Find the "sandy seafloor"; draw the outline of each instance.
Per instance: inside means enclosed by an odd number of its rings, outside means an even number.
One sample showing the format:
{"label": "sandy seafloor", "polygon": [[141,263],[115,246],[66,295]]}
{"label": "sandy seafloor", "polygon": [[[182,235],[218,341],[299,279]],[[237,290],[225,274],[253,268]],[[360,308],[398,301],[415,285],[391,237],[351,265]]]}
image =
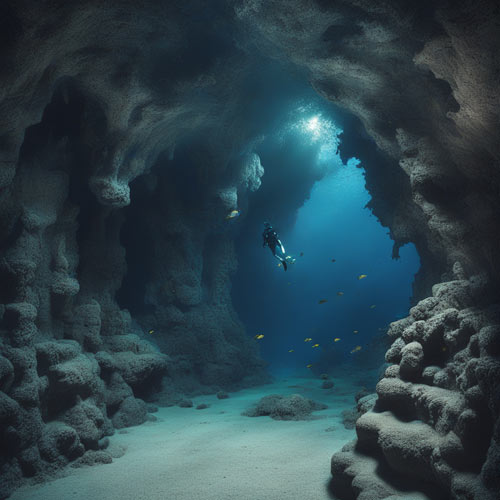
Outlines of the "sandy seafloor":
{"label": "sandy seafloor", "polygon": [[[289,378],[279,380],[274,383],[230,394],[230,398],[220,400],[214,395],[193,398],[194,405],[206,403],[211,405],[206,409],[171,407],[162,408],[156,413],[157,421],[126,429],[126,433],[117,433],[111,437],[111,449],[126,448],[125,454],[110,464],[74,469],[68,467],[69,475],[44,484],[24,487],[16,491],[10,498],[14,500],[254,500],[319,500],[336,498],[327,490],[330,477],[330,456],[355,436],[355,431],[344,429],[340,412],[354,406],[354,395],[360,387],[348,386],[344,380],[329,390],[320,389],[322,380]],[[306,421],[276,421],[268,417],[249,418],[240,414],[263,396],[274,393],[285,394],[298,393],[327,404],[330,408],[313,413],[319,418]]]}

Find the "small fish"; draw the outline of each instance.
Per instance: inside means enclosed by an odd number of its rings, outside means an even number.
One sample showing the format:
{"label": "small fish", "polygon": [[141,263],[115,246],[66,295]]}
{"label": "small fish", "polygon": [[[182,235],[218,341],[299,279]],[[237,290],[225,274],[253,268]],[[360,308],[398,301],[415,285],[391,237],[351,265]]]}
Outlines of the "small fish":
{"label": "small fish", "polygon": [[241,213],[239,210],[232,210],[226,217],[226,219],[230,219],[238,217]]}
{"label": "small fish", "polygon": [[312,348],[316,348],[319,347],[319,344],[316,344],[312,345]]}
{"label": "small fish", "polygon": [[358,280],[360,280],[366,278],[367,276],[366,274],[362,274],[358,276]]}
{"label": "small fish", "polygon": [[344,294],[344,292],[340,291],[338,291],[337,294],[339,296],[343,296]]}
{"label": "small fish", "polygon": [[317,303],[322,304],[327,302],[327,299],[322,299]]}
{"label": "small fish", "polygon": [[294,349],[292,349],[288,350],[289,353],[293,353],[294,351]]}
{"label": "small fish", "polygon": [[300,254],[300,257],[303,257],[304,253],[305,252],[300,252],[299,256]]}
{"label": "small fish", "polygon": [[373,309],[377,307],[375,306],[377,305],[373,304],[371,306],[370,304],[370,309]]}
{"label": "small fish", "polygon": [[341,340],[341,338],[336,338],[335,337],[334,342],[337,342]]}
{"label": "small fish", "polygon": [[149,334],[153,334],[155,331],[152,329],[151,328],[148,332]]}
{"label": "small fish", "polygon": [[362,348],[362,347],[358,345],[359,346],[356,346],[352,351],[351,349],[351,353],[354,353],[361,350]]}
{"label": "small fish", "polygon": [[281,267],[282,265],[281,261],[280,263],[277,264],[278,267]]}
{"label": "small fish", "polygon": [[353,334],[357,334],[358,332],[358,330],[353,330]]}
{"label": "small fish", "polygon": [[263,334],[258,334],[254,336],[254,339],[258,339],[259,340],[265,337],[264,336]]}
{"label": "small fish", "polygon": [[336,262],[336,259],[332,258],[331,261],[332,263]]}
{"label": "small fish", "polygon": [[305,366],[310,369],[313,365],[312,364],[308,364],[308,365]]}
{"label": "small fish", "polygon": [[306,338],[305,337],[304,342],[308,342],[312,341],[312,338]]}
{"label": "small fish", "polygon": [[288,282],[287,285],[292,285],[292,283],[290,282]]}

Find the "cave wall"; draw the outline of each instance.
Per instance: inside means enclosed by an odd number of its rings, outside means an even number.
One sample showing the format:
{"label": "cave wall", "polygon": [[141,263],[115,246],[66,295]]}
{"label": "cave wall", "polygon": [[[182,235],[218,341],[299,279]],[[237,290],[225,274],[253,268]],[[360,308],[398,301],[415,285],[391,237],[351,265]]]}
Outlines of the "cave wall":
{"label": "cave wall", "polygon": [[177,389],[191,392],[203,385],[205,391],[217,392],[222,387],[226,390],[267,381],[263,363],[258,357],[256,344],[248,337],[233,308],[230,294],[232,277],[238,264],[234,246],[234,236],[239,219],[227,219],[228,213],[244,206],[247,193],[259,189],[264,170],[257,155],[253,153],[239,156],[219,178],[217,183],[213,183],[213,173],[218,168],[209,161],[212,156],[206,144],[195,145],[191,139],[186,146],[178,145],[175,159],[162,158],[152,173],[137,180],[137,195],[125,213],[126,223],[122,238],[129,251],[129,272],[118,297],[145,331],[153,331],[151,337],[163,352],[168,352],[172,360],[170,375],[175,381]]}
{"label": "cave wall", "polygon": [[[203,13],[193,19],[189,6],[89,2],[77,5],[30,2],[3,3],[0,9],[3,65],[1,70],[0,277],[1,282],[0,331],[0,498],[4,497],[25,478],[39,480],[56,474],[66,464],[108,463],[113,458],[106,448],[115,429],[142,423],[148,418],[148,400],[173,405],[181,392],[211,392],[267,381],[263,363],[231,306],[230,277],[237,265],[227,215],[245,197],[247,190],[258,189],[263,170],[257,155],[240,151],[252,136],[243,119],[237,127],[232,114],[237,105],[226,87],[244,77],[243,60],[235,47],[209,26]],[[132,259],[123,243],[126,231],[133,224],[145,226],[151,237],[141,263]],[[159,202],[143,212],[140,203],[130,209],[130,183],[139,176]],[[189,166],[170,165],[176,148],[189,134],[191,141]],[[129,291],[135,282],[125,278],[129,267],[138,272],[152,271],[144,279],[142,297]],[[133,317],[123,303],[138,310]],[[233,120],[234,134],[224,133]],[[143,311],[134,302],[151,306]],[[116,299],[129,295],[134,301]]]}
{"label": "cave wall", "polygon": [[[378,385],[379,405],[358,422],[358,440],[333,459],[334,485],[344,497],[365,498],[375,483],[382,499],[390,495],[390,484],[378,485],[376,471],[385,467],[394,478],[419,480],[424,476],[450,497],[486,498],[498,485],[498,330],[498,281],[499,119],[498,6],[493,2],[409,2],[354,0],[226,0],[207,6],[197,2],[43,2],[2,2],[0,20],[2,67],[0,71],[0,217],[1,339],[0,348],[1,496],[5,495],[24,477],[41,477],[74,460],[109,462],[106,438],[114,429],[146,420],[146,402],[159,379],[185,390],[230,385],[236,364],[241,384],[263,380],[263,368],[231,306],[228,281],[237,264],[230,225],[221,227],[226,213],[244,202],[246,190],[257,188],[262,171],[258,158],[245,148],[260,133],[255,121],[246,120],[255,96],[247,84],[259,69],[256,53],[302,70],[318,93],[354,115],[388,161],[366,165],[367,188],[372,194],[371,209],[390,230],[396,249],[407,241],[415,242],[423,263],[414,296],[422,300],[409,317],[391,328],[394,344],[387,358],[393,365]],[[148,262],[141,267],[134,257],[134,239],[154,233],[153,239],[144,241]],[[422,443],[412,462],[398,463],[415,435]],[[423,422],[417,430],[395,422],[416,416]],[[479,453],[467,458],[476,434],[480,443]],[[140,203],[141,192],[155,202],[155,210]],[[199,191],[195,199],[185,198],[192,185]],[[340,153],[356,149],[346,141]],[[245,89],[246,103],[234,89]]]}

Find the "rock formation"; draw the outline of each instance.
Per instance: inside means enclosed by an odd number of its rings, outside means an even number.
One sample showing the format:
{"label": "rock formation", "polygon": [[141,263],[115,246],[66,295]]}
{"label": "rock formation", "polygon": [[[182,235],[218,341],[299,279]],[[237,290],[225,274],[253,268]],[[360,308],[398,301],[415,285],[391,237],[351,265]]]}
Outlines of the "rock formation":
{"label": "rock formation", "polygon": [[306,398],[299,394],[293,394],[289,396],[285,396],[277,394],[273,394],[261,398],[254,407],[250,408],[242,414],[250,417],[269,416],[276,420],[308,420],[314,418],[311,413],[315,411],[326,409],[327,405]]}
{"label": "rock formation", "polygon": [[[1,4],[2,51],[0,157],[0,304],[0,498],[4,498],[25,477],[43,478],[78,458],[81,463],[108,462],[113,457],[104,450],[114,429],[139,424],[147,419],[146,401],[159,392],[212,392],[265,381],[267,377],[257,353],[232,308],[229,289],[236,262],[226,214],[238,206],[238,198],[259,187],[263,169],[254,153],[240,154],[239,149],[247,136],[243,125],[237,134],[222,136],[224,106],[235,107],[224,96],[227,88],[223,84],[210,96],[215,81],[211,71],[224,80],[223,72],[216,71],[216,52],[225,51],[226,42],[212,36],[201,61],[197,58],[209,29],[193,38],[198,26],[181,28],[190,15],[180,9],[150,2],[141,21],[136,3],[69,6],[30,2]],[[147,212],[139,201],[129,210],[132,180],[142,175],[133,194],[157,199]],[[134,272],[134,244],[143,250],[140,281],[127,274],[127,266]],[[140,238],[146,230],[150,235],[125,247],[121,240]],[[176,161],[169,161],[178,142]],[[186,68],[179,58],[191,58]],[[214,49],[212,63],[204,61]],[[212,125],[211,135],[202,133]],[[136,313],[133,318],[124,303]],[[190,133],[189,147],[183,142]],[[234,59],[233,70],[241,63]]]}
{"label": "rock formation", "polygon": [[[386,356],[389,366],[377,386],[378,398],[374,409],[363,414],[356,422],[357,440],[332,457],[333,490],[342,498],[351,497],[381,499],[400,493],[402,478],[424,492],[439,492],[430,498],[452,498],[495,499],[498,495],[500,459],[498,439],[500,392],[498,377],[500,373],[500,327],[499,323],[500,307],[483,300],[490,295],[485,288],[487,282],[484,277],[477,276],[434,285],[432,296],[421,301],[411,309],[409,317],[392,323],[388,333],[394,341]],[[388,471],[385,476],[376,473],[376,466]]]}
{"label": "rock formation", "polygon": [[426,479],[421,493],[442,498],[489,498],[500,488],[498,289],[500,122],[499,6],[492,1],[246,0],[211,2],[123,1],[64,3],[23,0],[0,5],[0,284],[0,498],[27,477],[42,477],[79,458],[84,464],[110,461],[105,449],[113,429],[144,422],[148,410],[144,401],[159,393],[216,391],[264,381],[265,371],[230,303],[230,278],[237,265],[232,225],[224,224],[226,213],[243,205],[248,191],[258,189],[264,171],[253,146],[269,124],[265,111],[254,106],[265,91],[265,67],[278,65],[305,75],[317,92],[352,116],[343,133],[342,156],[369,157],[371,150],[355,151],[355,134],[368,134],[383,160],[364,163],[371,209],[392,234],[395,258],[402,244],[414,241],[422,260],[411,316],[393,324],[389,332],[394,341],[386,356],[391,364],[377,388],[378,403],[357,421],[358,440],[333,458],[333,489],[346,498],[388,498]]}

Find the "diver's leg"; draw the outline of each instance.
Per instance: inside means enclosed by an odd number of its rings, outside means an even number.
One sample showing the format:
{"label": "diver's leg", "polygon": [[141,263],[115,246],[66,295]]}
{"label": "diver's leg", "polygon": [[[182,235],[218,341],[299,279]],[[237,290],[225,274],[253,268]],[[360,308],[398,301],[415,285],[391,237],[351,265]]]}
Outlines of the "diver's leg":
{"label": "diver's leg", "polygon": [[283,254],[284,256],[286,253],[284,247],[281,241],[279,239],[278,241],[279,246],[280,244],[281,251]]}
{"label": "diver's leg", "polygon": [[286,253],[283,245],[279,239],[278,242],[278,243],[283,256],[281,256],[279,257],[283,265],[283,267],[285,271],[287,270]]}
{"label": "diver's leg", "polygon": [[275,253],[273,253],[274,257],[278,259],[282,264],[285,271],[287,270],[287,264],[285,259]]}

